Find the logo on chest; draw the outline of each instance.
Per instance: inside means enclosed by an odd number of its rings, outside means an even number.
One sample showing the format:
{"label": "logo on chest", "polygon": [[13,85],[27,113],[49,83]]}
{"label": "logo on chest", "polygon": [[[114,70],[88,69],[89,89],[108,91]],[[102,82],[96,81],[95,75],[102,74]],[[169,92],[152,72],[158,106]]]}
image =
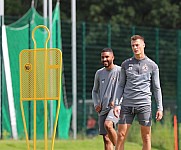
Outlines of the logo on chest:
{"label": "logo on chest", "polygon": [[101,83],[104,83],[105,81],[105,79],[103,79],[102,78]]}
{"label": "logo on chest", "polygon": [[148,71],[148,67],[145,63],[142,68],[142,69],[144,72]]}
{"label": "logo on chest", "polygon": [[[116,77],[114,76],[107,80],[108,82],[109,80],[113,82],[116,80]],[[101,83],[104,84],[106,81],[106,79],[101,79]]]}
{"label": "logo on chest", "polygon": [[129,64],[129,66],[128,70],[130,70],[130,72],[133,68],[133,64]]}

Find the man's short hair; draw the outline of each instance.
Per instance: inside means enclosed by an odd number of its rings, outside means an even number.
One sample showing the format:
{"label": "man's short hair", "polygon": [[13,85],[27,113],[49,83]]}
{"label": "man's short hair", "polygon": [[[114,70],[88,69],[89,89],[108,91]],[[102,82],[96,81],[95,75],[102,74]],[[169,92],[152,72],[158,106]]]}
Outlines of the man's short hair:
{"label": "man's short hair", "polygon": [[132,41],[139,39],[143,40],[144,42],[144,37],[143,37],[139,35],[133,35],[131,38]]}
{"label": "man's short hair", "polygon": [[102,49],[102,52],[100,53],[105,52],[112,52],[113,54],[113,50],[110,48],[106,48]]}

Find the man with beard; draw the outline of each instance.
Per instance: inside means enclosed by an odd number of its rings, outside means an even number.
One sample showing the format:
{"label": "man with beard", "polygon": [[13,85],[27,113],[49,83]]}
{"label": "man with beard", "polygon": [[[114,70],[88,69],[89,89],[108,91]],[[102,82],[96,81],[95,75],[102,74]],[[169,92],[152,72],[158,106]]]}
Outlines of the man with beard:
{"label": "man with beard", "polygon": [[104,145],[104,149],[107,150],[113,150],[113,144],[115,147],[115,145],[117,141],[117,134],[114,128],[115,128],[117,121],[118,123],[118,118],[115,117],[113,111],[114,102],[113,100],[115,99],[116,89],[118,85],[118,81],[120,76],[121,68],[113,63],[114,59],[114,55],[112,49],[110,48],[104,48],[101,53],[101,61],[104,67],[98,70],[97,71],[95,75],[94,81],[94,85],[92,91],[92,98],[94,102],[94,106],[96,111],[98,114],[99,130],[99,134],[103,136]]}

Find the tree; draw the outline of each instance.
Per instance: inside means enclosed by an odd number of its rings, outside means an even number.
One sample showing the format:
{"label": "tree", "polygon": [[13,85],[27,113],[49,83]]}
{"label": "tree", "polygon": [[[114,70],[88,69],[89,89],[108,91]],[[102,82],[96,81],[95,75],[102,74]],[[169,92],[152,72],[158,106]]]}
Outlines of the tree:
{"label": "tree", "polygon": [[[160,1],[156,0],[143,0],[145,1],[139,0],[135,1],[131,0],[116,0],[112,1],[108,0],[76,0],[77,6],[77,21],[83,21],[103,23],[107,23],[124,25],[129,26],[147,26],[165,28],[170,28],[179,29],[181,26],[181,20],[179,14],[181,11],[181,2],[178,0],[164,0]],[[14,16],[19,17],[23,15],[28,9],[31,5],[31,2],[27,0],[5,0],[5,15],[10,16]],[[61,0],[60,2],[61,12],[61,16],[62,20],[71,20],[71,1]],[[42,1],[35,0],[36,8],[39,13],[42,14]],[[53,7],[56,3],[56,0],[53,0]]]}

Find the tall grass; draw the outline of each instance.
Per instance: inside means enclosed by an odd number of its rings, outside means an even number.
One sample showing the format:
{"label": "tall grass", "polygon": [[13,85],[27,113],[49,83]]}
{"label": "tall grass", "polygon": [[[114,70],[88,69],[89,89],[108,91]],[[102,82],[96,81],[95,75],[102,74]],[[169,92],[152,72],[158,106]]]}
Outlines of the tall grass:
{"label": "tall grass", "polygon": [[[153,120],[152,127],[152,147],[162,150],[173,150],[174,148],[174,134],[173,121],[173,117],[168,109],[164,112],[164,116],[162,120],[163,121],[155,122]],[[131,126],[127,140],[127,141],[142,144],[140,129],[140,126],[136,120],[135,120],[132,126]]]}

